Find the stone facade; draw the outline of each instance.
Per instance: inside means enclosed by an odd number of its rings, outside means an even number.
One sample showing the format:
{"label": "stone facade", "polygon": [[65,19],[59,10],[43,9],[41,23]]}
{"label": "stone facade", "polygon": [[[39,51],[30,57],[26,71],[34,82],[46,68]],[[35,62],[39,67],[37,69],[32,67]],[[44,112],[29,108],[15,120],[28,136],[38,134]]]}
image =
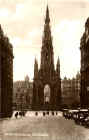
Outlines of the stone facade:
{"label": "stone facade", "polygon": [[70,106],[68,107],[77,106],[79,103],[80,105],[80,74],[78,73],[75,78],[69,79],[65,77],[62,81],[61,79],[61,85],[62,99],[62,107],[63,105],[66,106]]}
{"label": "stone facade", "polygon": [[9,117],[12,115],[12,103],[13,87],[13,48],[9,41],[8,37],[5,36],[1,27],[0,25],[0,118]]}
{"label": "stone facade", "polygon": [[18,81],[14,82],[13,87],[13,110],[31,110],[32,101],[33,89],[33,82],[32,84],[29,80],[29,77],[27,76],[26,75],[25,80],[21,81]]}
{"label": "stone facade", "polygon": [[85,30],[81,39],[80,44],[81,58],[81,91],[80,95],[81,105],[83,107],[89,107],[89,75],[88,77],[89,73],[89,18],[88,18],[85,24]]}
{"label": "stone facade", "polygon": [[40,69],[38,69],[38,63],[36,59],[35,60],[34,69],[34,73],[33,90],[33,102],[32,106],[34,110],[43,110],[54,109],[58,109],[60,108],[61,100],[61,87],[60,70],[60,62],[58,57],[58,59],[56,67],[56,69],[55,71],[54,64],[54,55],[52,42],[52,38],[51,34],[50,25],[49,10],[47,5],[46,14],[46,15],[44,27],[44,32],[42,40],[41,56],[41,60]]}

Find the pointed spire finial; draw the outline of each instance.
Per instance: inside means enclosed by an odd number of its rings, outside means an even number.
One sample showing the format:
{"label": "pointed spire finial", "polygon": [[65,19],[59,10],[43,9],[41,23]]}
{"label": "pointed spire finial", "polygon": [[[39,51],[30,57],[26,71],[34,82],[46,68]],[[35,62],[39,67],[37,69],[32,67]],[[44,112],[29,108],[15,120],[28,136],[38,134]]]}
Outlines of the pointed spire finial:
{"label": "pointed spire finial", "polygon": [[58,58],[56,68],[56,72],[59,78],[60,76],[60,60],[58,55]]}
{"label": "pointed spire finial", "polygon": [[60,65],[60,60],[58,55],[58,57],[57,64]]}
{"label": "pointed spire finial", "polygon": [[38,72],[38,62],[35,56],[34,68],[34,78],[37,78]]}
{"label": "pointed spire finial", "polygon": [[4,34],[0,23],[0,36],[3,36]]}
{"label": "pointed spire finial", "polygon": [[45,23],[49,23],[50,21],[49,15],[49,11],[48,4],[47,5],[46,12],[46,16]]}
{"label": "pointed spire finial", "polygon": [[35,64],[38,64],[36,56],[35,57]]}

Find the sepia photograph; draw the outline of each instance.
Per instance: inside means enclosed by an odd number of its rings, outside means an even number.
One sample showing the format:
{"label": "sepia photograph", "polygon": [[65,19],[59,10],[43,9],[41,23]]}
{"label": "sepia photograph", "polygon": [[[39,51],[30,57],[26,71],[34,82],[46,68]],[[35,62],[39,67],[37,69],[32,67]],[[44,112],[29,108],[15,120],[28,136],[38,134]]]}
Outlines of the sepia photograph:
{"label": "sepia photograph", "polygon": [[0,0],[0,140],[89,140],[89,47],[89,0]]}

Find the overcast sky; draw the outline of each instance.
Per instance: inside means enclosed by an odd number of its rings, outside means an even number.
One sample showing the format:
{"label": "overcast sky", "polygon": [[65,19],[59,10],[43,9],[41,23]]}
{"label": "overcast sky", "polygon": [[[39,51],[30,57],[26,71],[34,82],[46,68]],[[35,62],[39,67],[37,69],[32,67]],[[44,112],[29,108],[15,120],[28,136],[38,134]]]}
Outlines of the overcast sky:
{"label": "overcast sky", "polygon": [[14,81],[19,80],[23,80],[26,75],[30,75],[29,76],[32,81],[33,77],[34,65],[34,60],[35,56],[38,60],[40,66],[40,52],[42,44],[42,37],[43,33],[44,23],[46,8],[47,3],[48,3],[50,14],[51,24],[50,22],[53,39],[53,43],[55,60],[55,65],[56,63],[58,55],[60,59],[61,69],[61,79],[65,76],[70,77],[70,78],[75,76],[78,71],[80,71],[80,49],[79,51],[80,43],[80,39],[84,31],[84,26],[85,22],[89,15],[89,0],[0,0],[0,22],[4,31],[5,34],[10,38],[10,42],[13,44],[14,62],[14,66],[13,70],[14,74]]}

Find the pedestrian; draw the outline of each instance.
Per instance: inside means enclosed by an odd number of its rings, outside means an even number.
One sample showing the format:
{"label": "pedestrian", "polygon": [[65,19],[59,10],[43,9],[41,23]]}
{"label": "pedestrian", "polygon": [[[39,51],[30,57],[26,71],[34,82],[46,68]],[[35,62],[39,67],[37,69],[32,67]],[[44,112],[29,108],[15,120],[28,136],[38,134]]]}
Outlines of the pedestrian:
{"label": "pedestrian", "polygon": [[38,113],[38,112],[36,112],[35,114],[37,117]]}
{"label": "pedestrian", "polygon": [[47,115],[49,115],[49,111],[48,110]]}
{"label": "pedestrian", "polygon": [[52,115],[54,115],[54,112],[52,110]]}
{"label": "pedestrian", "polygon": [[22,116],[22,112],[20,110],[19,115],[21,118]]}
{"label": "pedestrian", "polygon": [[45,112],[43,112],[43,116],[45,116]]}
{"label": "pedestrian", "polygon": [[24,117],[25,116],[25,112],[23,110],[22,112],[22,116]]}
{"label": "pedestrian", "polygon": [[18,112],[16,112],[15,114],[16,120],[18,117]]}

